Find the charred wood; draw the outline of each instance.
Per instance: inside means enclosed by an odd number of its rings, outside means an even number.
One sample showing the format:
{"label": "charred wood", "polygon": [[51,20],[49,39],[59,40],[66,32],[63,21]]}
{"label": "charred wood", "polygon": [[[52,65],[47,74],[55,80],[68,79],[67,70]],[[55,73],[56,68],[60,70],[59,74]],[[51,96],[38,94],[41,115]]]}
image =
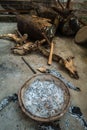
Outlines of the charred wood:
{"label": "charred wood", "polygon": [[65,9],[63,10],[55,6],[50,7],[55,11],[61,16],[64,18],[68,18],[66,17],[69,16],[72,12],[72,10]]}
{"label": "charred wood", "polygon": [[49,37],[53,37],[55,33],[56,27],[51,24],[51,20],[49,19],[43,18],[36,16],[22,15],[18,15],[17,18],[17,25],[18,29],[21,33],[22,35],[26,33],[27,35],[28,33],[29,38],[31,38],[33,40],[40,40],[44,38],[42,32],[44,29],[44,33]]}

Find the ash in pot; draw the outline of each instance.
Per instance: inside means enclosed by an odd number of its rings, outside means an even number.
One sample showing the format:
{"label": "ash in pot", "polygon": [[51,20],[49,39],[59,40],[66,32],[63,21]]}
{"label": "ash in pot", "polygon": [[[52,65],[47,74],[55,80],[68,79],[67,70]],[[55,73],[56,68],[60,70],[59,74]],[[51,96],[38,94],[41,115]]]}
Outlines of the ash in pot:
{"label": "ash in pot", "polygon": [[34,80],[34,82],[30,84],[26,91],[24,93],[24,100],[23,102],[26,109],[26,110],[36,116],[41,117],[47,118],[58,115],[61,111],[64,104],[64,90],[62,90],[62,88],[56,85],[54,81],[50,80],[44,81],[40,81],[39,79],[35,79],[37,80]]}

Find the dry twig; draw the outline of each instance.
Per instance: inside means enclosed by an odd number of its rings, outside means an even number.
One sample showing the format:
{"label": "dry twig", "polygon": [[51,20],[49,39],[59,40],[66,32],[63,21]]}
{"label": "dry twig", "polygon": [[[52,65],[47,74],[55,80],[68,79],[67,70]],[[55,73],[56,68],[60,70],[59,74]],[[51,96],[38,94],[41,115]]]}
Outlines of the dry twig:
{"label": "dry twig", "polygon": [[54,43],[52,41],[51,45],[49,57],[48,61],[48,65],[51,65],[52,63],[52,58],[54,46]]}
{"label": "dry twig", "polygon": [[34,74],[36,74],[36,72],[28,62],[26,61],[24,57],[22,57],[22,59],[27,66],[31,69]]}

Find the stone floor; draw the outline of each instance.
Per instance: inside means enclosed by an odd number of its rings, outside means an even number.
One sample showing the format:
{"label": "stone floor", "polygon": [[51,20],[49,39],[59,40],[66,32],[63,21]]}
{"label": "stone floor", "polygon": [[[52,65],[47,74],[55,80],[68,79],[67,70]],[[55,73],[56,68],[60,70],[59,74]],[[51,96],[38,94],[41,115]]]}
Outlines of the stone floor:
{"label": "stone floor", "polygon": [[[60,38],[56,37],[55,40],[56,44],[58,44],[58,51],[60,51],[66,48],[68,50],[64,53],[68,53],[68,51],[72,51],[71,52],[75,57],[74,61],[78,71],[80,77],[79,80],[74,79],[69,76],[66,70],[61,67],[58,63],[54,62],[53,61],[52,66],[48,66],[47,63],[47,59],[40,54],[39,54],[35,52],[30,54],[24,57],[27,59],[27,60],[35,70],[39,73],[36,69],[39,67],[44,66],[51,69],[55,69],[61,73],[67,80],[72,82],[75,86],[78,86],[81,90],[81,92],[77,92],[73,90],[69,89],[70,90],[71,98],[71,105],[77,106],[80,107],[81,110],[86,120],[87,120],[87,101],[86,103],[87,95],[87,48],[82,47],[75,44],[73,38]],[[0,39],[0,101],[5,97],[14,93],[18,93],[18,92],[21,87],[25,82],[27,80],[34,75],[32,72],[26,65],[21,58],[21,56],[17,56],[11,53],[11,47],[13,47],[15,43],[13,41],[5,40]],[[13,102],[11,103],[7,106],[1,111],[0,112],[0,130],[35,130],[39,129],[37,127],[38,123],[34,121],[25,115],[22,111],[19,105],[18,101],[14,103]],[[72,116],[68,113],[66,113],[60,120],[60,126],[62,130],[85,130],[80,121]],[[0,23],[0,34],[9,33],[14,32],[14,31],[16,28],[16,23]],[[50,130],[52,129],[47,129]]]}

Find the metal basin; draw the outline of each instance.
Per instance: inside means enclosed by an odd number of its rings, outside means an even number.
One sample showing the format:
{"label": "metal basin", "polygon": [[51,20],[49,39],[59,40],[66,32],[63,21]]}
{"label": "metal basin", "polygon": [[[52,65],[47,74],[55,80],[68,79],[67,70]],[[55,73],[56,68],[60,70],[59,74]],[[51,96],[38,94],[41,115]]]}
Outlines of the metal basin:
{"label": "metal basin", "polygon": [[68,89],[65,85],[64,83],[54,76],[53,76],[49,74],[39,74],[34,76],[27,81],[26,82],[22,87],[19,92],[18,96],[20,105],[23,112],[31,118],[37,121],[49,122],[55,120],[56,120],[63,116],[65,112],[66,112],[70,102],[70,94]]}

